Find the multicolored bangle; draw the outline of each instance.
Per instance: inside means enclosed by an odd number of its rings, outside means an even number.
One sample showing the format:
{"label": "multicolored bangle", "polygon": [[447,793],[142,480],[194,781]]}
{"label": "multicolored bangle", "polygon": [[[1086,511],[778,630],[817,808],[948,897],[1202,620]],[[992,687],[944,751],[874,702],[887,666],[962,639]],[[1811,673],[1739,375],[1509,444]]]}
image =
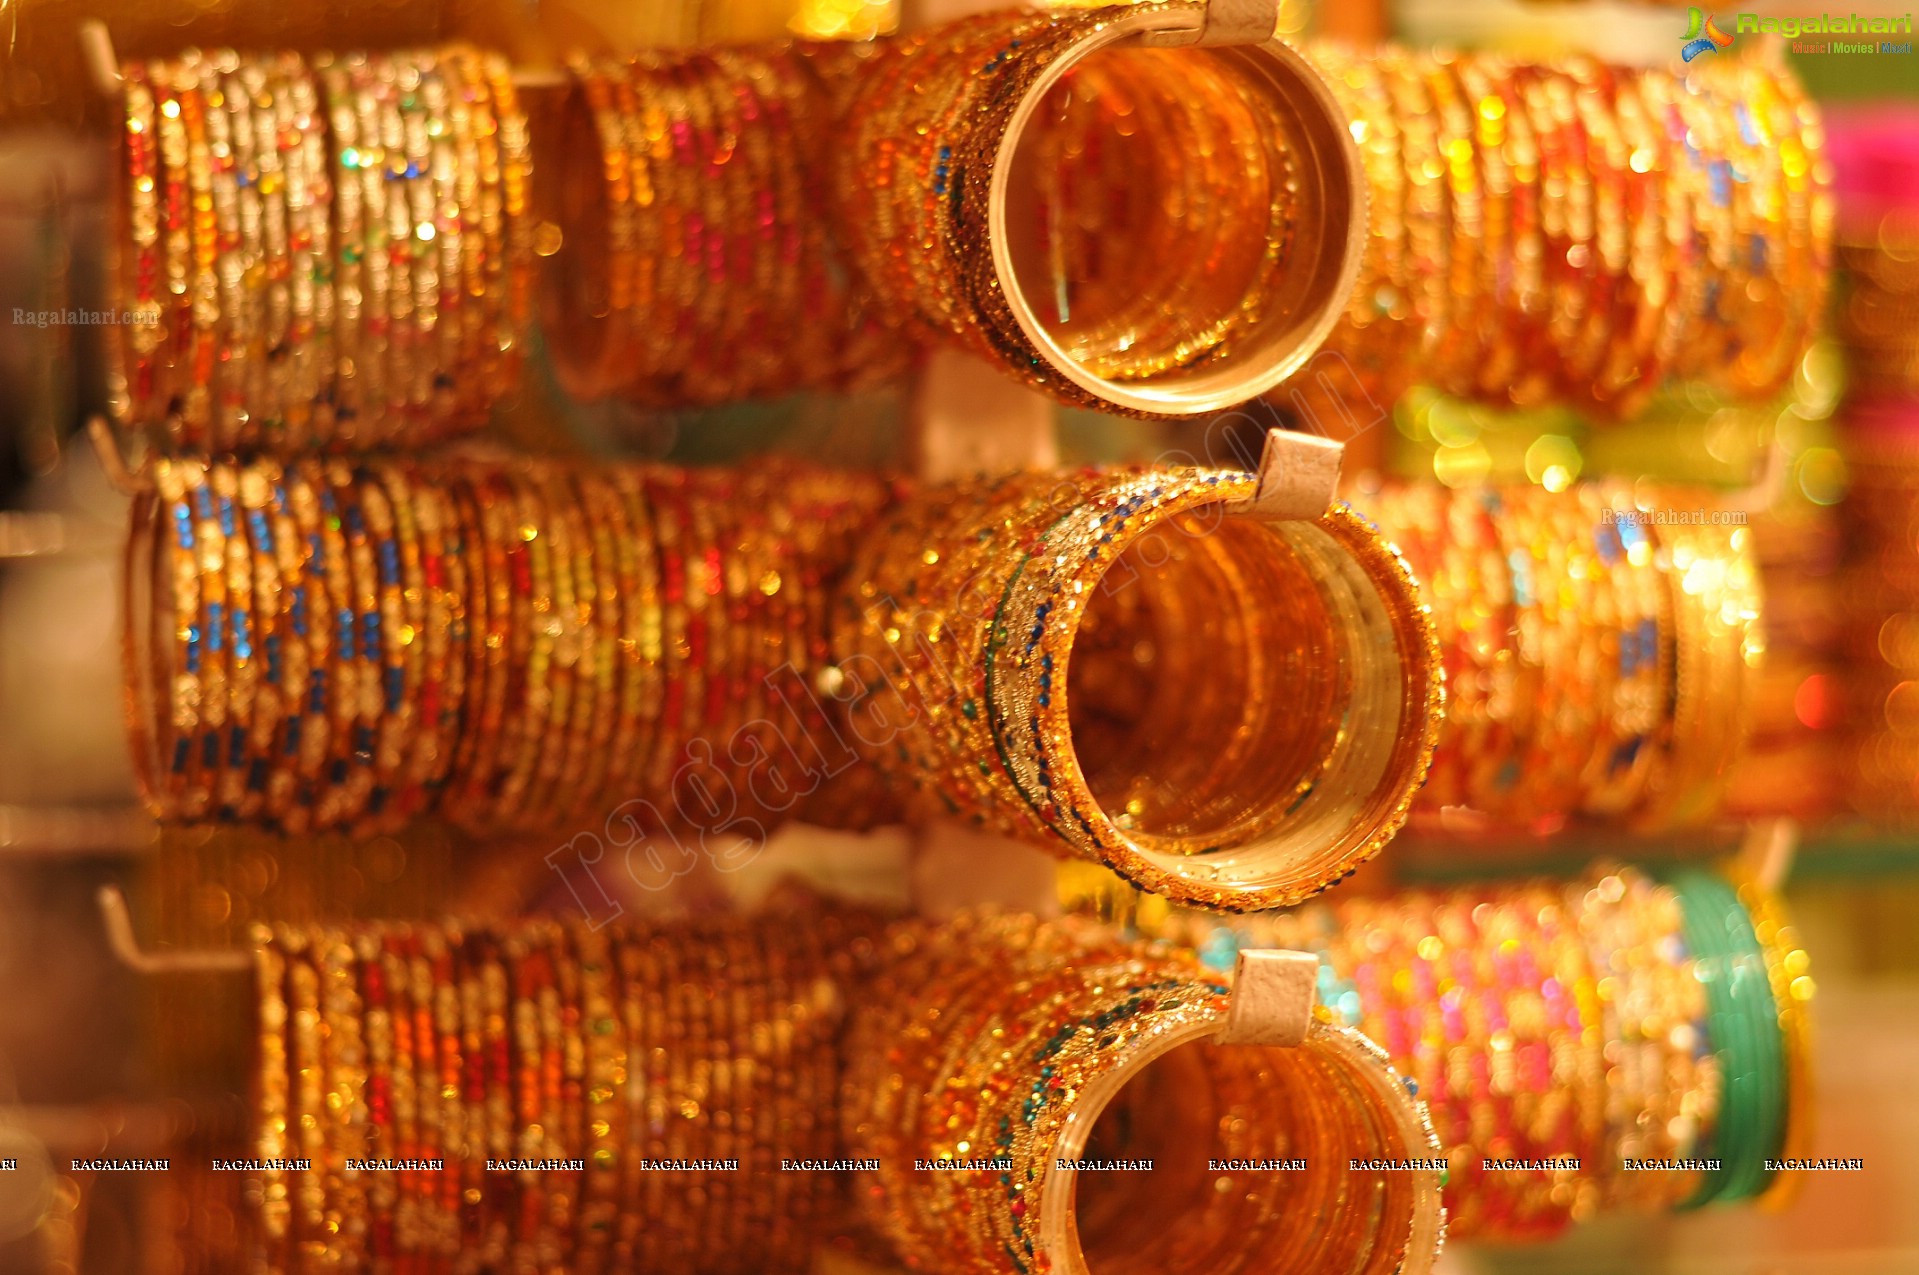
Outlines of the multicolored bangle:
{"label": "multicolored bangle", "polygon": [[144,316],[128,329],[116,402],[122,419],[176,450],[293,453],[429,443],[475,427],[514,380],[524,324],[531,239],[526,223],[527,139],[505,66],[496,55],[455,47],[392,55],[245,56],[221,50],[127,68],[126,225],[134,249],[121,281],[127,306]]}
{"label": "multicolored bangle", "polygon": [[[1028,474],[929,488],[908,501],[865,543],[839,604],[837,672],[863,751],[929,814],[956,815],[1063,853],[1101,860],[1141,886],[1181,901],[1241,911],[1298,901],[1341,879],[1393,835],[1421,779],[1443,695],[1429,621],[1398,555],[1363,518],[1338,505],[1316,521],[1267,523],[1226,513],[1252,492],[1252,476],[1231,471],[1114,469],[1052,476]],[[1142,687],[1164,689],[1150,709],[1134,704]]]}

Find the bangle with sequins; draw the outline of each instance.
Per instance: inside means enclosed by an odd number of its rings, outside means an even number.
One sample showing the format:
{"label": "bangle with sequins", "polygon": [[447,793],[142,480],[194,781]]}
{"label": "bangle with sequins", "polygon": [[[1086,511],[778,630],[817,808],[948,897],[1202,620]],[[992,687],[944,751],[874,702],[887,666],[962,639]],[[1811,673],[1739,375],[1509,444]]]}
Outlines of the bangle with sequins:
{"label": "bangle with sequins", "polygon": [[[883,45],[847,96],[843,143],[831,157],[835,225],[855,264],[891,312],[917,318],[927,333],[959,343],[1063,402],[1136,416],[1184,418],[1241,403],[1269,389],[1310,355],[1347,301],[1357,275],[1365,215],[1359,159],[1331,96],[1311,68],[1283,43],[1184,51],[1170,47],[1196,39],[1200,11],[1187,4],[1150,4],[1037,15],[997,14],[966,19]],[[1183,205],[1194,218],[1220,217],[1217,260],[1150,250],[1166,219],[1124,211],[1162,188],[1192,192]],[[1057,115],[1076,128],[1066,83],[1082,69],[1097,97],[1137,103],[1137,114],[1091,121],[1088,146],[1062,171],[1044,159]],[[1078,207],[1118,216],[1111,233],[1088,236],[1075,221]],[[1198,115],[1180,92],[1197,85],[1218,108]],[[1014,233],[1034,204],[1041,209],[1042,234]],[[1088,278],[1065,276],[1074,263],[1086,263]]]}
{"label": "bangle with sequins", "polygon": [[1747,529],[1720,522],[1710,493],[1680,489],[1636,491],[1605,484],[1582,484],[1558,493],[1536,488],[1443,489],[1435,486],[1394,483],[1361,499],[1406,556],[1434,613],[1452,698],[1419,817],[1434,822],[1549,832],[1581,817],[1654,829],[1697,824],[1712,817],[1748,726],[1763,642],[1757,567]]}
{"label": "bangle with sequins", "polygon": [[475,427],[514,382],[526,304],[528,144],[506,71],[497,56],[455,47],[394,55],[251,56],[216,50],[128,68],[125,193],[132,266],[119,274],[127,306],[144,316],[129,331],[116,406],[123,420],[176,448],[285,454],[431,442]]}
{"label": "bangle with sequins", "polygon": [[1404,282],[1358,294],[1307,369],[1279,388],[1278,397],[1324,427],[1367,425],[1418,376],[1451,394],[1514,405],[1561,401],[1602,419],[1632,416],[1669,377],[1701,379],[1732,396],[1762,400],[1783,386],[1816,334],[1830,275],[1832,204],[1822,125],[1790,72],[1760,62],[1700,60],[1682,72],[1610,66],[1584,58],[1525,64],[1485,53],[1381,51],[1365,64],[1337,45],[1309,48],[1358,134],[1374,203],[1404,209],[1397,219],[1375,210],[1366,271],[1369,286],[1405,262]]}
{"label": "bangle with sequins", "polygon": [[[968,1272],[1159,1270],[1189,1259],[1213,1269],[1257,1252],[1294,1270],[1429,1270],[1442,1238],[1437,1145],[1420,1104],[1370,1041],[1319,1018],[1296,1049],[1221,1046],[1207,1041],[1223,1027],[1227,989],[1184,956],[1119,941],[1102,928],[1002,916],[967,916],[941,926],[905,924],[892,929],[877,981],[855,1010],[848,1037],[840,1114],[848,1155],[873,1161],[854,1185],[863,1213],[908,1262]],[[1378,1209],[1352,1209],[1357,1194],[1376,1202]]]}
{"label": "bangle with sequins", "polygon": [[623,846],[642,828],[665,839],[647,861],[670,879],[694,855],[764,830],[763,819],[787,814],[851,762],[837,703],[816,684],[830,660],[829,610],[856,540],[894,497],[889,480],[770,462],[742,471],[700,473],[650,466],[306,458],[295,462],[161,460],[154,493],[137,501],[128,545],[126,663],[129,722],[141,787],[162,821],[257,824],[292,835],[347,829],[374,836],[435,812],[480,831],[547,829],[591,820]]}
{"label": "bangle with sequins", "polygon": [[[925,489],[868,538],[841,594],[835,679],[860,747],[929,813],[956,814],[1059,852],[1102,861],[1137,883],[1178,900],[1243,911],[1296,901],[1332,884],[1372,855],[1397,828],[1425,771],[1443,695],[1429,620],[1397,555],[1360,516],[1340,504],[1315,521],[1265,522],[1228,512],[1253,491],[1251,476],[1226,470],[1121,470],[1028,474]],[[1125,658],[1074,662],[1082,632]]]}
{"label": "bangle with sequins", "polygon": [[[1192,947],[1213,969],[1230,967],[1242,947],[1290,947],[1322,954],[1321,993],[1330,1008],[1380,1042],[1400,1070],[1417,1080],[1452,1165],[1446,1191],[1452,1230],[1457,1237],[1539,1238],[1573,1221],[1616,1209],[1668,1209],[1789,1189],[1767,1166],[1783,1146],[1804,1147],[1805,1130],[1792,1127],[1807,1072],[1802,1007],[1811,994],[1806,957],[1764,897],[1749,887],[1743,903],[1726,883],[1697,873],[1664,887],[1629,869],[1604,865],[1567,888],[1545,883],[1347,899],[1290,912],[1229,920],[1135,908],[1108,885],[1078,899],[1126,915],[1142,933]],[[1779,985],[1797,1002],[1781,1014]]]}

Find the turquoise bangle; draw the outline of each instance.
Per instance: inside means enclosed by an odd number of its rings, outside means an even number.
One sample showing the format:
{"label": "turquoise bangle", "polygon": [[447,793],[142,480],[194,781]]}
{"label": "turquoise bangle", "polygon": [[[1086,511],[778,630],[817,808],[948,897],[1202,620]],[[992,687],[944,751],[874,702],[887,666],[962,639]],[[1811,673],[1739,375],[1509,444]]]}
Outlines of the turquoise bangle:
{"label": "turquoise bangle", "polygon": [[1749,914],[1728,882],[1706,873],[1686,873],[1673,882],[1681,904],[1686,942],[1693,955],[1695,971],[1708,993],[1707,1037],[1719,1059],[1723,1085],[1717,1122],[1700,1147],[1699,1158],[1719,1161],[1720,1168],[1703,1176],[1697,1192],[1679,1207],[1690,1210],[1714,1202],[1730,1202],[1756,1195],[1766,1187],[1765,1158],[1776,1153],[1783,1130],[1783,1054],[1771,990]]}
{"label": "turquoise bangle", "polygon": [[1717,885],[1729,902],[1727,921],[1737,951],[1734,981],[1734,994],[1740,999],[1757,1044],[1757,1054],[1763,1083],[1754,1154],[1729,1167],[1732,1178],[1720,1199],[1728,1202],[1750,1200],[1764,1193],[1774,1178],[1765,1163],[1782,1155],[1789,1098],[1784,1040],[1780,1024],[1780,1014],[1762,946],[1750,911],[1729,881],[1720,880]]}

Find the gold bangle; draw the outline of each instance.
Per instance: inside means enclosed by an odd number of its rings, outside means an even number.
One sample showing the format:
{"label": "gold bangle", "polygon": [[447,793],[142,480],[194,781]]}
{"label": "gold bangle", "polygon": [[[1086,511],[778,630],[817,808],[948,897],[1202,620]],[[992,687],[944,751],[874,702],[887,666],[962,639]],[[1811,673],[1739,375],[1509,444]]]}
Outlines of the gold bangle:
{"label": "gold bangle", "polygon": [[[1224,1025],[1227,990],[1186,957],[1120,941],[1099,927],[970,914],[940,926],[894,926],[873,994],[856,1007],[848,1033],[840,1115],[848,1154],[871,1161],[855,1188],[863,1213],[911,1263],[980,1274],[1013,1270],[1160,1270],[1184,1256],[1211,1268],[1255,1250],[1289,1270],[1429,1271],[1443,1239],[1437,1142],[1423,1109],[1372,1042],[1317,1015],[1297,1049],[1220,1046],[1208,1042]],[[1304,1167],[1214,1170],[1207,1162],[1224,1154],[1236,1162],[1296,1157]],[[1110,1158],[1153,1171],[1150,1177],[1107,1171]],[[1337,1211],[1331,1205],[1358,1196],[1372,1207]]]}
{"label": "gold bangle", "polygon": [[[896,311],[909,314],[1065,402],[1148,418],[1183,418],[1242,403],[1269,390],[1312,354],[1343,310],[1357,278],[1364,239],[1365,195],[1358,154],[1332,95],[1304,59],[1282,42],[1154,55],[1212,60],[1251,98],[1258,98],[1287,125],[1285,137],[1252,139],[1296,164],[1297,197],[1279,209],[1291,247],[1270,291],[1247,280],[1244,303],[1253,317],[1220,345],[1133,351],[1133,370],[1102,372],[1077,348],[1072,324],[1045,321],[1034,298],[1051,293],[1051,271],[1037,268],[1011,223],[1034,178],[1024,151],[1050,93],[1074,67],[1105,50],[1135,46],[1170,48],[1190,37],[1200,11],[1187,4],[1147,4],[1040,16],[996,15],[960,22],[888,48],[885,63],[853,96],[848,144],[838,152],[839,226],[867,280]],[[1271,267],[1263,257],[1254,279]]]}
{"label": "gold bangle", "polygon": [[[1019,476],[923,491],[869,544],[842,598],[838,678],[851,684],[853,727],[875,764],[919,788],[926,812],[954,812],[1047,848],[1100,860],[1137,884],[1181,901],[1234,910],[1274,907],[1310,896],[1351,872],[1396,832],[1428,766],[1444,697],[1431,621],[1396,550],[1343,504],[1311,523],[1222,518],[1233,502],[1252,496],[1251,475],[1211,470],[1119,471]],[[1238,607],[1234,642],[1212,662],[1217,691],[1174,706],[1176,717],[1136,727],[1192,744],[1163,751],[1196,759],[1243,731],[1256,736],[1229,781],[1160,766],[1143,793],[1100,783],[1099,734],[1088,726],[1105,688],[1081,685],[1071,661],[1084,623],[1123,590],[1140,589],[1149,627],[1117,630],[1120,650],[1155,650],[1154,613],[1177,616],[1197,574],[1224,607]],[[1284,677],[1327,696],[1331,716],[1306,722],[1276,702],[1270,684]],[[1175,593],[1165,566],[1173,547],[1195,544],[1208,551],[1194,554]],[[1249,584],[1238,592],[1217,587],[1225,561]],[[1330,651],[1300,645],[1322,632]]]}

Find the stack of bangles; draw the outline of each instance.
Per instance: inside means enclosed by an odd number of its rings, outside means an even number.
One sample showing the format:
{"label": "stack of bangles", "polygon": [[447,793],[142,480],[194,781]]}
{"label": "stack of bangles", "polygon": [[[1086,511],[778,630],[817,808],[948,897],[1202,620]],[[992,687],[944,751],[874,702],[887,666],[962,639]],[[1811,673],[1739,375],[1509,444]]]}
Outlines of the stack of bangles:
{"label": "stack of bangles", "polygon": [[844,1173],[782,1169],[782,1161],[825,1164],[840,1157],[832,1109],[841,1069],[838,1052],[859,970],[870,963],[879,920],[822,907],[785,920],[692,922],[664,929],[622,929],[539,921],[467,926],[260,927],[254,947],[259,1016],[250,1226],[268,1270],[377,1269],[456,1259],[455,1269],[740,1272],[804,1270],[811,1240],[843,1211]]}
{"label": "stack of bangles", "polygon": [[1520,406],[1559,400],[1599,418],[1632,416],[1667,377],[1700,378],[1737,397],[1764,399],[1781,389],[1807,349],[1822,315],[1831,259],[1832,211],[1820,116],[1789,72],[1760,60],[1710,59],[1684,72],[1610,66],[1585,57],[1530,64],[1481,53],[1429,54],[1388,46],[1361,54],[1332,45],[1190,48],[1193,5],[1142,5],[979,16],[880,44],[871,57],[833,64],[851,84],[833,182],[837,233],[886,306],[1067,402],[1134,415],[1186,417],[1269,391],[1326,425],[1394,401],[1416,376],[1453,394]]}
{"label": "stack of bangles", "polygon": [[1775,1164],[1804,1157],[1810,1143],[1807,1008],[1813,989],[1807,956],[1772,895],[1703,871],[1686,871],[1665,887],[1625,868],[1602,868],[1573,885],[1542,883],[1348,899],[1265,916],[1224,921],[1185,911],[1139,925],[1153,936],[1192,946],[1209,966],[1229,968],[1241,947],[1291,947],[1321,954],[1320,997],[1339,1018],[1379,1040],[1428,1105],[1450,1162],[1446,1188],[1451,1231],[1457,1238],[1540,1239],[1602,1211],[1677,1209],[1786,1195],[1798,1178]]}
{"label": "stack of bangles", "polygon": [[1596,418],[1632,416],[1667,377],[1700,379],[1733,396],[1764,400],[1784,388],[1822,322],[1832,252],[1831,174],[1818,112],[1789,71],[1767,59],[1708,58],[1680,72],[1610,66],[1581,56],[1528,64],[1485,53],[1429,54],[1388,47],[1363,53],[1316,44],[1308,54],[1332,85],[1359,140],[1370,196],[1365,265],[1341,324],[1289,393],[1307,412],[1340,421],[1368,402],[1388,407],[1415,377],[1457,396],[1516,406],[1562,401]]}
{"label": "stack of bangles", "polygon": [[120,415],[174,449],[292,452],[420,445],[477,426],[516,378],[529,295],[529,140],[503,59],[461,46],[396,54],[242,56],[222,51],[126,65],[120,292],[130,317],[121,345]]}
{"label": "stack of bangles", "polygon": [[[1820,122],[1789,74],[1754,62],[1710,60],[1679,77],[1576,59],[1549,67],[1479,55],[1299,53],[1280,41],[1198,49],[1203,5],[1155,3],[1041,13],[993,13],[856,49],[804,44],[573,63],[573,86],[542,124],[552,325],[562,383],[575,394],[679,406],[854,384],[901,373],[927,339],[952,339],[1065,402],[1140,417],[1191,418],[1277,391],[1314,416],[1393,400],[1414,372],[1449,392],[1523,404],[1562,399],[1596,415],[1630,415],[1668,375],[1701,377],[1744,397],[1774,393],[1797,365],[1822,309],[1832,230]],[[458,46],[396,55],[242,57],[224,52],[128,66],[124,155],[126,417],[180,448],[301,450],[420,444],[474,425],[514,378],[528,294],[530,147],[503,62]]]}
{"label": "stack of bangles", "polygon": [[891,497],[887,481],[771,461],[733,471],[449,459],[436,461],[158,462],[155,494],[136,502],[129,545],[126,662],[135,757],[150,807],[165,823],[250,822],[295,835],[338,828],[370,836],[435,810],[479,834],[607,821],[626,846],[642,827],[757,837],[756,801],[780,810],[807,795],[845,749],[809,676],[825,664],[830,591],[858,536]]}
{"label": "stack of bangles", "polygon": [[1344,306],[1357,273],[1364,229],[1359,158],[1327,86],[1291,46],[1275,40],[1243,47],[1169,48],[1197,42],[1208,12],[1198,3],[1149,3],[1101,8],[982,14],[877,45],[869,58],[838,60],[845,114],[830,170],[835,229],[857,267],[891,313],[916,319],[925,335],[955,342],[1064,402],[1130,416],[1179,418],[1235,406],[1268,391],[1312,354]]}
{"label": "stack of bangles", "polygon": [[1249,911],[1297,902],[1349,875],[1399,829],[1426,770],[1444,699],[1431,625],[1404,564],[1370,523],[1339,503],[1314,520],[1269,521],[1242,509],[1257,487],[1253,475],[1225,469],[1121,469],[1007,476],[925,488],[900,504],[868,535],[842,589],[834,639],[852,731],[877,770],[926,818],[954,818],[1110,867],[1144,889],[1203,906]]}
{"label": "stack of bangles", "polygon": [[564,388],[580,399],[618,396],[655,406],[703,405],[793,392],[839,390],[900,375],[918,348],[880,320],[869,297],[831,248],[823,219],[825,149],[834,142],[829,94],[812,63],[830,54],[772,46],[682,54],[652,53],[626,61],[577,59],[564,109],[539,117],[536,139],[556,157],[552,218],[562,235],[542,300],[557,373]]}
{"label": "stack of bangles", "polygon": [[831,909],[637,929],[550,923],[259,929],[255,959],[260,1015],[251,1219],[270,1271],[293,1271],[456,1256],[488,1269],[798,1272],[850,1226],[888,1243],[911,1266],[980,1274],[1157,1270],[1201,1252],[1212,1269],[1254,1268],[1327,1275],[1418,1275],[1431,1270],[1443,1238],[1438,1146],[1421,1105],[1370,1040],[1322,1016],[1297,1047],[1219,1046],[1228,990],[1188,957],[1079,922],[969,916],[938,926]]}
{"label": "stack of bangles", "polygon": [[872,1160],[853,1184],[861,1214],[911,1268],[967,1275],[1009,1275],[1248,1270],[1365,1275],[1430,1272],[1443,1239],[1438,1147],[1419,1101],[1371,1041],[1321,1015],[1295,1048],[1212,1043],[1225,1024],[1228,989],[1189,957],[1160,946],[1120,942],[1102,926],[1007,916],[965,916],[949,924],[896,926],[874,984],[863,991],[848,1034],[840,1119],[847,1153]]}
{"label": "stack of bangles", "polygon": [[[763,823],[863,756],[921,818],[963,817],[1055,850],[1098,860],[1184,901],[1244,910],[1297,901],[1344,877],[1396,832],[1426,771],[1444,698],[1432,630],[1405,567],[1372,527],[1342,505],[1313,521],[1268,521],[1227,511],[1254,494],[1255,479],[1239,471],[1122,469],[979,480],[908,493],[882,480],[774,463],[727,471],[447,462],[161,463],[158,495],[136,506],[129,552],[128,673],[136,749],[150,803],[165,822],[242,821],[287,830],[384,830],[436,809],[474,831],[543,830],[598,816],[621,846],[641,827],[757,838]],[[804,812],[817,823],[875,816],[825,806]]]}
{"label": "stack of bangles", "polygon": [[1558,494],[1533,486],[1452,489],[1429,484],[1397,484],[1356,497],[1412,565],[1439,633],[1448,680],[1447,719],[1416,818],[1436,826],[1548,833],[1582,817],[1655,830],[1711,819],[1749,725],[1758,662],[1763,654],[1758,571],[1748,528],[1717,517],[1708,492],[1582,483]]}

